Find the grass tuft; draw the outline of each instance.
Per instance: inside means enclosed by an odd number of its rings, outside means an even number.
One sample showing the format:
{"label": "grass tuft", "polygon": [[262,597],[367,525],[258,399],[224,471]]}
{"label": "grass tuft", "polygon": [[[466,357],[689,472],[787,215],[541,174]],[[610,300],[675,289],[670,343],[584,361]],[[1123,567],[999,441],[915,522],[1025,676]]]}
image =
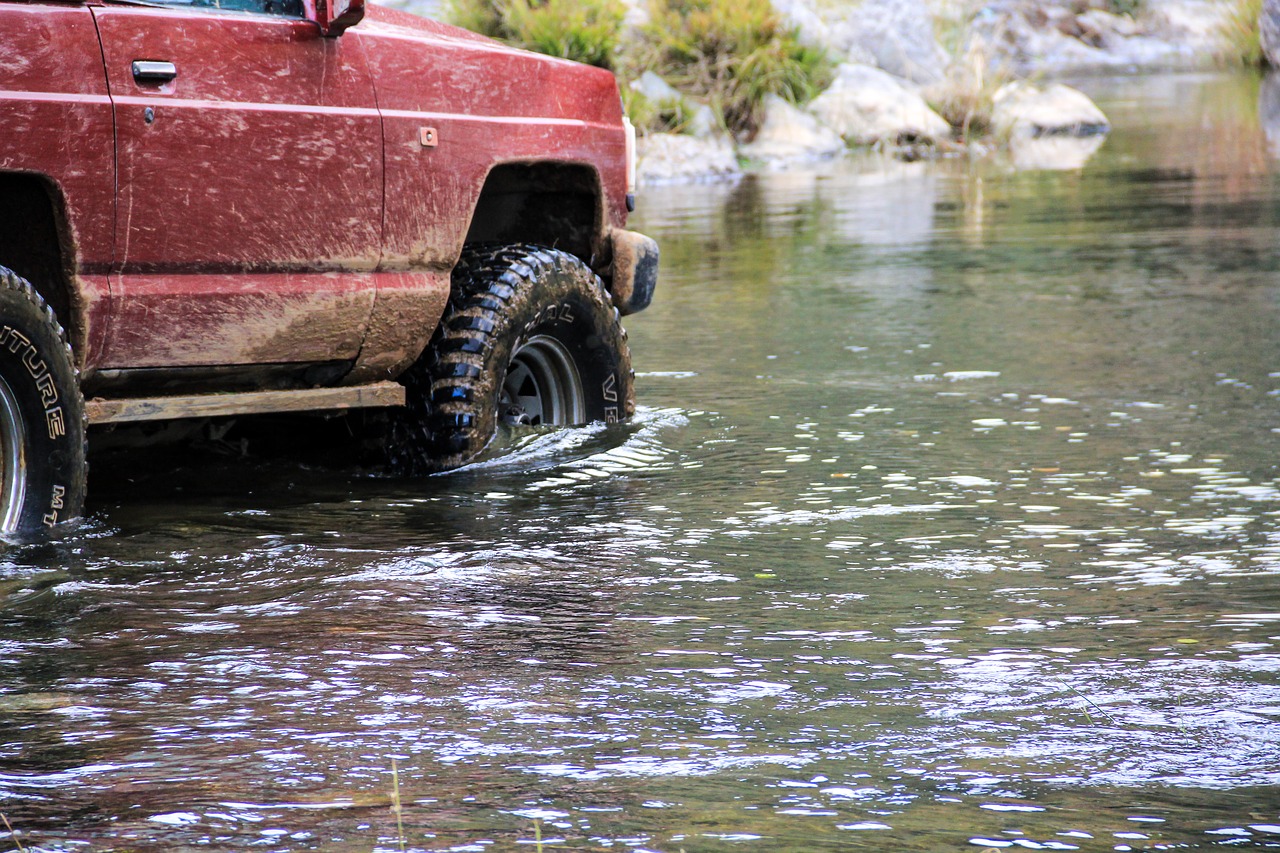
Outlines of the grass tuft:
{"label": "grass tuft", "polygon": [[794,103],[804,103],[817,95],[832,81],[833,63],[823,50],[801,43],[797,29],[787,26],[768,0],[652,0],[650,20],[640,31],[640,44],[632,61],[638,67],[651,69],[680,89],[707,101],[727,128],[741,136],[750,136],[760,126],[764,98],[772,93]]}
{"label": "grass tuft", "polygon": [[1001,87],[1015,79],[1013,72],[1005,67],[993,64],[984,45],[974,41],[963,55],[954,60],[943,81],[929,88],[926,94],[930,106],[955,129],[959,142],[966,143],[989,134],[993,128],[994,97]]}
{"label": "grass tuft", "polygon": [[622,26],[626,10],[621,0],[451,0],[448,17],[452,23],[529,50],[609,69],[614,67],[619,49]]}
{"label": "grass tuft", "polygon": [[1220,58],[1222,63],[1229,66],[1262,67],[1266,62],[1261,43],[1260,20],[1264,0],[1233,0],[1229,11],[1223,22],[1221,33],[1224,45]]}

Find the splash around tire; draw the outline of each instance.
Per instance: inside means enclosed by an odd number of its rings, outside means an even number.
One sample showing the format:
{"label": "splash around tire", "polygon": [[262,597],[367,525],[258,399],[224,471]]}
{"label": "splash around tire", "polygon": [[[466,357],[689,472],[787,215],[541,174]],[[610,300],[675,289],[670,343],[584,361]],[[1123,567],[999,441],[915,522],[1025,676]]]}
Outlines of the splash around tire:
{"label": "splash around tire", "polygon": [[455,268],[449,305],[425,353],[402,378],[407,390],[407,405],[396,442],[398,467],[410,473],[450,470],[473,460],[492,441],[500,423],[537,426],[624,421],[634,413],[634,380],[626,334],[602,282],[581,259],[562,251],[529,245],[467,247]]}

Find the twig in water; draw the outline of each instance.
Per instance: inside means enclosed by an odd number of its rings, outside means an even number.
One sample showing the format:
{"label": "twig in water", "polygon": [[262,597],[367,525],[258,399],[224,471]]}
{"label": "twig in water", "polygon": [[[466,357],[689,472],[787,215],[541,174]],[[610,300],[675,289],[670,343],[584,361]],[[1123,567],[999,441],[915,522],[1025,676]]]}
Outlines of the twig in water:
{"label": "twig in water", "polygon": [[534,823],[535,840],[536,848],[535,846],[536,853],[543,853],[543,847],[541,833],[540,821],[535,818]]}
{"label": "twig in water", "polygon": [[4,821],[3,822],[19,852],[20,853],[27,853],[18,837],[18,833],[12,827],[6,815],[0,812],[0,821]]}
{"label": "twig in water", "polygon": [[[1114,724],[1118,723],[1112,716],[1082,693],[1070,685],[1063,683],[1068,690],[1076,695],[1089,705],[1091,706],[1110,721]],[[1084,713],[1091,725],[1093,721],[1086,708]]]}
{"label": "twig in water", "polygon": [[399,848],[402,852],[405,850],[406,841],[403,830],[401,801],[398,780],[398,771],[396,759],[392,756],[392,770],[393,780],[392,803],[392,810],[396,816]]}

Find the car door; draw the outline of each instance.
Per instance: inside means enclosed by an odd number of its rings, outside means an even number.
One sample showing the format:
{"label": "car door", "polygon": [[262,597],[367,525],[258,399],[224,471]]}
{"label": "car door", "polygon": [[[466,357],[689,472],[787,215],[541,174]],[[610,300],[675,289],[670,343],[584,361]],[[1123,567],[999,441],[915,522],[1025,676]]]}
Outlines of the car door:
{"label": "car door", "polygon": [[118,181],[112,327],[104,368],[181,367],[344,361],[358,354],[373,300],[382,224],[382,133],[368,70],[355,40],[322,37],[315,24],[302,19],[301,0],[213,0],[212,4],[168,2],[146,6],[94,6],[116,118]]}

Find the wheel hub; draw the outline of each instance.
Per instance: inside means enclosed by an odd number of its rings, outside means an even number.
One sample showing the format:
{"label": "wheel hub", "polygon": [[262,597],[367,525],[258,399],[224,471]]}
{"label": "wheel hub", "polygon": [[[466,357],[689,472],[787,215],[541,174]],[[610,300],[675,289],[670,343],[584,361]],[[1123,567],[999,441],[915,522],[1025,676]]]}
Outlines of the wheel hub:
{"label": "wheel hub", "polygon": [[504,423],[512,425],[566,425],[585,421],[585,404],[580,377],[571,354],[560,340],[540,334],[523,343],[513,355],[503,383],[499,401],[499,414]]}

